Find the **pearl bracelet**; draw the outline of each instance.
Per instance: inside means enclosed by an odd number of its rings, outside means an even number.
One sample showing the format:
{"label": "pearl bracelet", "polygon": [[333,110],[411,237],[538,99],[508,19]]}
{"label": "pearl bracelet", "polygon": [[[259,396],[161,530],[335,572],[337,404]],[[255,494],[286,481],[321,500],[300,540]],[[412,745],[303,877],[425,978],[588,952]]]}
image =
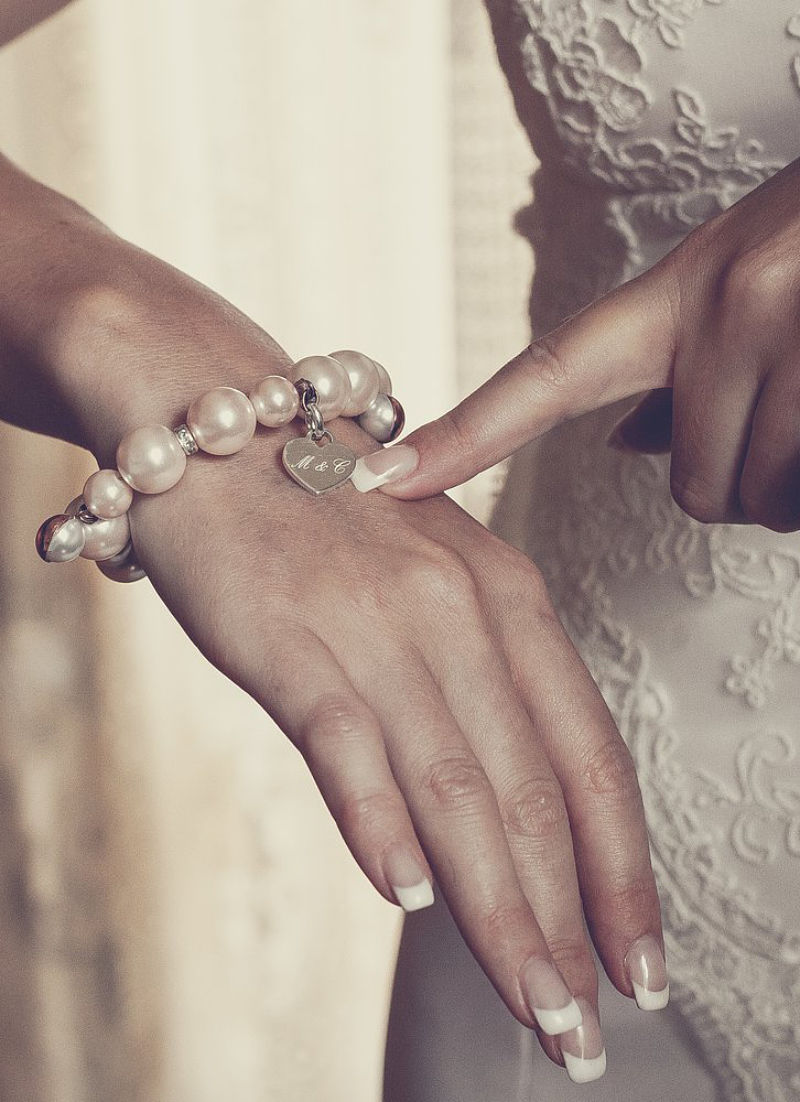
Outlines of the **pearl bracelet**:
{"label": "pearl bracelet", "polygon": [[69,562],[80,556],[95,561],[103,574],[114,581],[131,582],[146,576],[131,544],[128,514],[136,492],[147,494],[163,493],[176,485],[184,474],[188,458],[200,451],[216,455],[231,455],[241,450],[254,435],[257,423],[270,427],[286,425],[299,415],[305,418],[307,434],[288,441],[283,450],[284,470],[300,485],[316,495],[349,481],[357,459],[352,451],[334,440],[325,423],[339,416],[353,417],[379,443],[393,442],[403,429],[405,418],[401,404],[391,395],[391,379],[383,366],[359,352],[344,349],[325,356],[308,356],[293,365],[286,376],[268,375],[248,395],[235,388],[221,386],[204,393],[190,404],[184,423],[173,430],[163,425],[144,426],[126,434],[116,451],[117,467],[95,471],[86,481],[82,494],[67,505],[66,511],[46,519],[37,532],[36,549],[45,562]]}

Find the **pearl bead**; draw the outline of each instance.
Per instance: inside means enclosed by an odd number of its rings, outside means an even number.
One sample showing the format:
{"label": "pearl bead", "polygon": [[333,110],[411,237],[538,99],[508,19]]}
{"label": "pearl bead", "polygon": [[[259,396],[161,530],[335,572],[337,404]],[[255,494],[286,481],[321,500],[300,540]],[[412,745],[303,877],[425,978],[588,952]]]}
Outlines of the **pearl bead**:
{"label": "pearl bead", "polygon": [[85,483],[82,495],[88,510],[94,515],[104,519],[111,519],[127,512],[133,501],[133,491],[115,469],[102,469],[91,475]]}
{"label": "pearl bead", "polygon": [[[130,527],[127,513],[111,519],[101,519],[88,523],[79,520],[85,532],[84,545],[80,553],[81,557],[97,561],[109,558],[117,554],[123,549],[130,539]],[[75,518],[85,503],[83,497],[79,496],[72,500],[66,508],[66,514]]]}
{"label": "pearl bead", "polygon": [[193,401],[187,413],[186,423],[200,448],[205,452],[216,455],[230,455],[239,451],[252,439],[256,426],[256,413],[247,396],[240,390],[225,386],[212,389]]}
{"label": "pearl bead", "polygon": [[293,383],[302,378],[308,379],[313,385],[317,393],[317,406],[324,419],[332,419],[341,415],[351,396],[350,380],[343,366],[336,360],[327,356],[311,356],[298,361],[291,369],[290,378]]}
{"label": "pearl bead", "polygon": [[174,433],[164,425],[152,425],[136,429],[126,435],[119,444],[116,456],[118,470],[125,481],[136,491],[151,494],[164,492],[174,486],[181,478],[186,468],[186,455]]}
{"label": "pearl bead", "polygon": [[41,558],[47,562],[67,562],[76,559],[84,548],[86,526],[76,518],[68,514],[59,514],[46,519],[38,530],[36,538],[36,549]]}
{"label": "pearl bead", "polygon": [[398,437],[403,429],[405,421],[405,415],[402,407],[397,399],[387,394],[380,394],[369,407],[358,419],[358,424],[379,443],[389,443]]}
{"label": "pearl bead", "polygon": [[276,427],[289,423],[297,415],[299,408],[299,396],[293,383],[287,378],[277,375],[270,375],[263,379],[248,396],[255,410],[257,421],[268,427]]}
{"label": "pearl bead", "polygon": [[349,350],[340,350],[329,355],[344,367],[351,383],[351,399],[342,411],[345,416],[357,416],[364,412],[378,395],[380,379],[375,362],[360,352]]}
{"label": "pearl bead", "polygon": [[392,383],[388,372],[383,365],[376,361],[373,361],[377,370],[379,378],[379,393],[390,395],[392,394]]}
{"label": "pearl bead", "polygon": [[132,545],[129,541],[119,553],[108,559],[98,561],[97,565],[104,575],[114,581],[125,583],[133,582],[143,578],[147,575],[135,557]]}

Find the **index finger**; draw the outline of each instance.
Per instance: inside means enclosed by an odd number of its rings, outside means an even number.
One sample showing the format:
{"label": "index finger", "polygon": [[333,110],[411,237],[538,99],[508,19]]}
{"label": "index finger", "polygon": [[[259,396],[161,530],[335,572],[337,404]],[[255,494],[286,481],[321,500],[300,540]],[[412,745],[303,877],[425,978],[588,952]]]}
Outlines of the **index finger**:
{"label": "index finger", "polygon": [[[659,266],[604,296],[525,348],[482,385],[444,415],[414,431],[392,448],[414,448],[420,458],[409,475],[379,484],[382,492],[402,499],[429,496],[460,483],[501,460],[558,423],[642,391],[671,385],[675,340],[671,285]],[[387,469],[389,447],[382,455],[383,470]]]}

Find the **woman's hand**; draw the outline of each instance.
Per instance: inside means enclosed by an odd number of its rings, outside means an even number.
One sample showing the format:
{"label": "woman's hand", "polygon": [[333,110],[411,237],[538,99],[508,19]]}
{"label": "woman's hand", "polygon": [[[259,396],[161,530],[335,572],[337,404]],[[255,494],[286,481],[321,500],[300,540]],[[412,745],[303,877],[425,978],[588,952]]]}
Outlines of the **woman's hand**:
{"label": "woman's hand", "polygon": [[[202,653],[267,710],[302,754],[355,859],[381,894],[394,903],[413,887],[411,906],[424,904],[424,878],[433,874],[466,941],[509,1008],[522,1023],[554,1034],[576,1022],[572,994],[595,1001],[596,978],[583,916],[612,981],[628,996],[648,981],[652,992],[664,988],[660,920],[641,803],[631,759],[598,692],[554,614],[537,570],[526,557],[497,539],[444,496],[411,504],[359,493],[349,484],[316,499],[288,479],[279,459],[284,442],[300,430],[263,430],[235,457],[194,456],[181,483],[161,496],[138,495],[129,515],[136,551],[156,589]],[[0,252],[0,287],[23,289],[16,308],[0,294],[0,321],[8,336],[0,363],[0,411],[10,420],[82,442],[107,466],[123,433],[146,422],[177,423],[195,395],[220,383],[249,390],[262,376],[286,369],[290,359],[261,329],[207,289],[117,238],[49,193],[36,195],[18,179],[15,202],[4,206],[6,239],[28,244]],[[342,418],[330,425],[336,436],[362,454],[375,444],[354,422]],[[52,403],[38,409],[22,379]],[[542,1037],[548,1054],[560,1061],[557,1041]]]}
{"label": "woman's hand", "polygon": [[[638,451],[671,450],[671,489],[676,502],[698,521],[754,522],[783,533],[800,528],[800,161],[795,161],[729,209],[697,229],[650,270],[602,298],[532,344],[450,412],[413,433],[395,448],[413,445],[420,458],[411,475],[384,483],[385,494],[416,499],[462,482],[561,421],[656,387],[618,427],[613,443]],[[399,453],[409,469],[414,453]],[[390,458],[379,452],[385,469]]]}

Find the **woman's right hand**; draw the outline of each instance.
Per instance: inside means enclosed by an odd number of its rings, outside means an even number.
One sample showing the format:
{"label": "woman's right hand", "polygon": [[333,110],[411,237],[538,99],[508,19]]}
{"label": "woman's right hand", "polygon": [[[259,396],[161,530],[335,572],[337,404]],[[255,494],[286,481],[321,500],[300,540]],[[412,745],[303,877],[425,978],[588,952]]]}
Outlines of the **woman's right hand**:
{"label": "woman's right hand", "polygon": [[[462,934],[512,1014],[538,1033],[551,1059],[562,1061],[555,1035],[577,1022],[571,995],[584,998],[584,1019],[596,1012],[596,977],[583,916],[609,976],[624,995],[665,987],[660,920],[641,802],[631,758],[594,684],[559,623],[535,566],[442,495],[413,503],[356,491],[350,484],[315,499],[287,478],[279,459],[285,439],[298,434],[298,423],[283,430],[261,430],[245,450],[228,458],[194,456],[181,483],[164,495],[138,495],[130,514],[135,548],[155,588],[204,656],[266,709],[302,754],[354,858],[380,893],[394,903],[410,887],[424,903],[424,878],[434,876]],[[103,466],[113,465],[115,445],[125,432],[144,423],[178,424],[192,397],[219,384],[249,389],[264,375],[285,371],[291,360],[260,328],[206,288],[114,236],[83,215],[68,212],[32,249],[2,256],[0,286],[41,286],[48,324],[18,326],[14,348],[26,332],[25,360],[52,376],[70,426],[64,434],[90,448]],[[335,436],[363,455],[375,442],[353,422],[343,418],[332,424]],[[63,253],[57,270],[73,273],[63,294],[51,286],[54,257],[43,260],[54,240]],[[20,370],[20,357],[0,362],[7,379]],[[38,428],[34,410],[8,418]],[[562,1040],[567,1047],[583,1044],[580,1032]]]}

